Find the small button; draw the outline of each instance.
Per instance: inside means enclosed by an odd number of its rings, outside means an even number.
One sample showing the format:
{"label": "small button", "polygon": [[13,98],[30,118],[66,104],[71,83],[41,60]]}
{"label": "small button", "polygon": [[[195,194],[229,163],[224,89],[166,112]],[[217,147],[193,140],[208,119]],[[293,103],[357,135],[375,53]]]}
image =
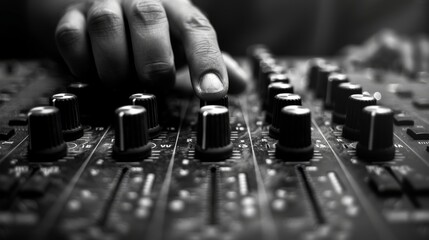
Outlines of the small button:
{"label": "small button", "polygon": [[6,196],[10,193],[12,189],[15,185],[16,183],[16,179],[5,175],[0,175],[0,196]]}
{"label": "small button", "polygon": [[403,192],[402,191],[400,184],[395,180],[393,176],[384,170],[383,170],[377,173],[370,173],[368,180],[368,182],[373,189],[380,195],[386,196],[389,195],[399,195]]}
{"label": "small button", "polygon": [[410,189],[413,192],[417,194],[428,194],[429,192],[429,179],[428,177],[424,177],[420,175],[411,175],[413,176],[408,176],[404,177],[403,182],[404,180],[404,185]]}
{"label": "small button", "polygon": [[394,124],[398,126],[413,126],[414,124],[414,120],[409,116],[402,113],[398,114],[395,114],[393,120],[394,120]]}
{"label": "small button", "polygon": [[429,109],[429,98],[421,97],[419,98],[415,98],[413,101],[414,106],[418,108],[427,109]]}
{"label": "small button", "polygon": [[9,121],[9,126],[26,126],[28,124],[28,120],[27,117],[20,116],[15,118],[14,118],[10,120]]}
{"label": "small button", "polygon": [[41,197],[46,191],[49,185],[49,179],[45,177],[38,175],[34,175],[20,188],[19,192],[21,196],[31,198]]}
{"label": "small button", "polygon": [[6,141],[10,139],[15,133],[15,132],[14,128],[8,127],[1,127],[0,130],[0,140]]}
{"label": "small button", "polygon": [[412,90],[407,88],[403,88],[403,86],[399,87],[398,87],[395,92],[396,95],[403,98],[411,98],[413,96],[413,92]]}
{"label": "small button", "polygon": [[429,131],[427,129],[423,128],[418,128],[412,127],[414,128],[408,128],[407,130],[407,134],[413,138],[415,140],[429,140]]}

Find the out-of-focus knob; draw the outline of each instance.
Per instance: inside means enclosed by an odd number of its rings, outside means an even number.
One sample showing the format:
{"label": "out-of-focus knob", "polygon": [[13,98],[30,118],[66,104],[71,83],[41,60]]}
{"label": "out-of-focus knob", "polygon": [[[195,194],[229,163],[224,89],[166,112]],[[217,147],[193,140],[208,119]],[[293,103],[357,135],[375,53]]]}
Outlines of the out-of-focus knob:
{"label": "out-of-focus knob", "polygon": [[290,81],[288,75],[289,74],[283,73],[273,73],[269,75],[269,81],[270,85],[272,83],[278,82],[285,83],[289,83]]}
{"label": "out-of-focus knob", "polygon": [[347,109],[347,103],[348,97],[354,94],[361,94],[362,92],[362,87],[358,84],[347,83],[343,83],[338,86],[336,93],[334,97],[335,101],[334,110],[332,114],[332,121],[335,123],[340,124],[344,124],[345,122],[346,115]]}
{"label": "out-of-focus knob", "polygon": [[389,108],[378,106],[368,106],[363,109],[361,117],[360,134],[360,139],[357,145],[357,156],[362,159],[373,161],[388,161],[394,159],[395,149],[393,142],[393,111]]}
{"label": "out-of-focus knob", "polygon": [[318,79],[319,73],[321,66],[326,64],[325,60],[324,59],[316,58],[317,59],[312,59],[310,62],[310,67],[308,73],[308,85],[307,87],[311,90],[315,90],[317,86]]}
{"label": "out-of-focus knob", "polygon": [[342,136],[348,139],[353,140],[358,140],[360,133],[360,124],[363,107],[364,108],[371,105],[376,105],[376,99],[370,95],[358,94],[354,94],[349,97],[347,101],[347,108],[346,119],[345,124],[343,128]]}
{"label": "out-of-focus knob", "polygon": [[222,98],[218,100],[209,101],[201,100],[200,101],[200,108],[207,105],[218,105],[223,106],[227,108],[229,107],[229,102],[228,97],[227,95]]}
{"label": "out-of-focus knob", "polygon": [[69,141],[77,139],[83,136],[83,128],[81,123],[80,118],[79,104],[76,95],[69,93],[60,93],[53,95],[50,99],[50,104],[55,107],[59,109],[61,121],[62,131],[64,140]]}
{"label": "out-of-focus knob", "polygon": [[198,115],[197,136],[197,142],[195,149],[196,157],[202,161],[220,161],[230,157],[232,153],[232,144],[230,140],[229,112],[226,107],[217,105],[208,105],[201,108]]}
{"label": "out-of-focus knob", "polygon": [[339,85],[343,83],[349,82],[347,75],[340,73],[332,73],[328,78],[326,94],[324,104],[324,108],[327,109],[332,109],[335,103],[334,98],[336,95],[337,90]]}
{"label": "out-of-focus knob", "polygon": [[294,89],[292,85],[287,83],[279,82],[274,82],[276,83],[271,83],[268,87],[268,96],[266,100],[267,103],[266,122],[271,123],[273,110],[274,106],[274,98],[277,94],[284,93],[293,93]]}
{"label": "out-of-focus knob", "polygon": [[91,91],[89,85],[85,83],[77,82],[75,83],[71,83],[67,88],[67,92],[76,95],[78,99],[80,113],[85,115],[88,114],[91,109],[90,107],[91,105]]}
{"label": "out-of-focus knob", "polygon": [[268,87],[270,83],[270,75],[275,74],[281,73],[286,73],[286,71],[285,67],[278,65],[274,62],[272,63],[268,61],[269,62],[261,62],[260,73],[258,80],[259,82],[259,86],[258,91],[261,97],[261,99],[266,99],[267,97]]}
{"label": "out-of-focus knob", "polygon": [[134,94],[129,97],[130,100],[132,105],[136,105],[141,106],[145,108],[147,113],[147,121],[148,133],[150,138],[154,138],[158,136],[161,130],[158,119],[158,113],[157,100],[155,95],[151,94],[136,93],[138,94]]}
{"label": "out-of-focus knob", "polygon": [[288,161],[306,161],[312,159],[314,148],[311,138],[311,113],[309,109],[301,106],[293,105],[295,106],[288,106],[283,108],[281,112],[280,133],[279,140],[276,146],[276,157]]}
{"label": "out-of-focus knob", "polygon": [[273,111],[272,116],[273,114],[272,124],[269,128],[269,135],[273,138],[278,139],[279,137],[281,121],[281,112],[284,107],[292,105],[301,105],[301,98],[300,96],[296,94],[286,93],[280,93],[282,94],[278,94],[274,97],[273,106]]}
{"label": "out-of-focus knob", "polygon": [[31,109],[28,114],[28,121],[29,141],[28,150],[29,160],[40,162],[57,160],[67,155],[67,146],[63,139],[63,136],[61,126],[60,114],[58,108],[51,106],[44,106],[42,107],[36,107]]}
{"label": "out-of-focus knob", "polygon": [[339,67],[335,65],[327,64],[325,64],[320,66],[320,70],[318,71],[317,84],[316,94],[316,98],[322,99],[324,100],[326,95],[328,79],[331,73],[335,73],[340,71]]}
{"label": "out-of-focus knob", "polygon": [[266,46],[262,44],[257,44],[252,46],[251,46],[247,49],[247,53],[251,63],[252,73],[254,77],[257,77],[259,72],[259,64],[262,58],[263,59],[269,57],[271,57],[271,55],[267,47],[268,46]]}
{"label": "out-of-focus knob", "polygon": [[120,161],[138,161],[150,156],[151,152],[151,145],[149,142],[149,138],[147,126],[147,113],[145,107],[134,105],[119,107],[115,112],[114,127],[115,125],[115,142],[113,148],[113,157]]}

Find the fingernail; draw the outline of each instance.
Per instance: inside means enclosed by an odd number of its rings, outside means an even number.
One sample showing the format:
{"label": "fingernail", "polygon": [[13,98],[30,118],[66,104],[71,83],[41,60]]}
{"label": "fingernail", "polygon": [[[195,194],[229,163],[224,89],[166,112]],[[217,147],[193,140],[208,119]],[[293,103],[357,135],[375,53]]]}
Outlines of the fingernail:
{"label": "fingernail", "polygon": [[216,74],[212,73],[207,73],[202,77],[200,81],[200,85],[202,92],[209,93],[214,93],[222,91],[224,87],[223,84],[220,79]]}

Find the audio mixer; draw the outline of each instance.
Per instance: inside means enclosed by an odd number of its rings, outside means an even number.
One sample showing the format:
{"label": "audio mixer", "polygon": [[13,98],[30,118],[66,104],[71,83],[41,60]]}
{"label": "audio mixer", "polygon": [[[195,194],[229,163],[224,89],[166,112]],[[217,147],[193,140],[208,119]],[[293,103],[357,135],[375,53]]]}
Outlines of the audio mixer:
{"label": "audio mixer", "polygon": [[429,78],[423,72],[412,77],[399,71],[373,68],[336,59],[294,59],[275,57],[264,47],[252,49],[250,56],[242,59],[241,64],[253,79],[245,94],[229,96],[213,102],[202,101],[192,96],[175,96],[161,97],[140,91],[124,94],[110,93],[88,84],[75,82],[50,61],[2,61],[0,67],[0,239],[187,239],[265,239],[269,240],[294,239],[429,239]]}

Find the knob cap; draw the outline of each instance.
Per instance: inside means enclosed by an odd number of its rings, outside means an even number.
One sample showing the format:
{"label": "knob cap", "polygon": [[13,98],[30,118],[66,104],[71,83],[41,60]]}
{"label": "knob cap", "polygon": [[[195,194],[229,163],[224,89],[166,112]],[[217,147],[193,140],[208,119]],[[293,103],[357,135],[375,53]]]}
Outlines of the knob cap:
{"label": "knob cap", "polygon": [[232,153],[232,144],[230,141],[229,112],[226,107],[217,105],[208,105],[201,108],[198,115],[197,136],[197,143],[195,147],[196,157],[204,161],[219,161],[230,157]]}
{"label": "knob cap", "polygon": [[280,133],[279,140],[276,146],[276,157],[288,161],[306,161],[312,159],[314,147],[311,140],[311,113],[309,109],[301,106],[286,106],[282,109],[281,114]]}
{"label": "knob cap", "polygon": [[310,62],[310,67],[308,73],[308,85],[307,87],[311,90],[315,90],[317,86],[318,78],[321,67],[321,66],[326,64],[325,60],[324,59],[316,58],[317,59],[312,59]]}
{"label": "knob cap", "polygon": [[343,83],[349,82],[347,75],[340,73],[331,73],[328,79],[327,86],[326,94],[324,104],[324,108],[327,109],[332,109],[335,103],[334,98],[338,89],[338,86]]}
{"label": "knob cap", "polygon": [[335,65],[325,64],[323,66],[322,64],[318,73],[317,82],[316,94],[316,98],[323,99],[325,99],[327,89],[327,85],[328,79],[331,73],[339,72],[339,67]]}
{"label": "knob cap", "polygon": [[271,83],[268,87],[268,96],[266,100],[267,106],[266,118],[266,122],[271,123],[273,110],[274,106],[274,98],[277,94],[284,93],[293,93],[294,89],[292,85],[287,83],[279,82],[274,82],[276,83]]}
{"label": "knob cap", "polygon": [[395,149],[393,142],[393,111],[389,108],[378,106],[368,106],[363,109],[361,117],[360,134],[360,138],[357,147],[357,156],[365,160],[382,161],[388,161],[394,159]]}
{"label": "knob cap", "polygon": [[67,92],[76,95],[78,99],[79,105],[79,109],[81,114],[86,115],[90,113],[91,108],[89,107],[91,101],[90,96],[91,98],[91,93],[90,86],[85,83],[77,82],[75,83],[71,83],[67,88]]}
{"label": "knob cap", "polygon": [[78,100],[75,94],[68,93],[61,93],[53,95],[50,99],[50,104],[53,106],[58,108],[60,113],[61,123],[63,136],[65,141],[71,141],[79,138],[83,136],[83,128],[80,119],[80,114]]}
{"label": "knob cap", "polygon": [[369,95],[359,94],[353,94],[348,98],[347,103],[347,110],[345,124],[343,128],[342,136],[348,139],[353,140],[358,140],[360,133],[360,123],[361,119],[362,111],[366,106],[375,105],[377,103],[375,98]]}
{"label": "knob cap", "polygon": [[36,107],[31,109],[28,114],[28,124],[29,138],[28,153],[30,161],[54,161],[67,155],[67,146],[63,139],[63,136],[61,128],[61,117],[58,108],[51,106],[45,106],[41,107]]}
{"label": "knob cap", "polygon": [[151,152],[151,146],[149,142],[149,138],[147,126],[147,113],[145,108],[141,106],[130,105],[118,108],[115,112],[115,118],[114,122],[115,130],[115,143],[113,147],[113,157],[118,160],[123,161],[137,161],[150,156]]}
{"label": "knob cap", "polygon": [[229,107],[229,102],[228,97],[227,95],[222,98],[218,100],[209,101],[201,100],[200,101],[200,108],[207,105],[218,105],[223,106],[227,108]]}
{"label": "knob cap", "polygon": [[347,107],[347,103],[348,97],[354,94],[361,94],[362,92],[362,87],[358,84],[347,83],[343,83],[338,86],[336,93],[334,97],[335,101],[334,110],[332,114],[332,121],[335,123],[340,124],[344,124],[345,122]]}
{"label": "knob cap", "polygon": [[134,94],[129,97],[130,100],[132,105],[136,105],[144,107],[146,109],[147,117],[147,121],[148,133],[150,138],[154,138],[158,136],[161,130],[158,119],[158,113],[157,100],[155,95],[151,94],[136,93],[138,94]]}
{"label": "knob cap", "polygon": [[280,93],[282,94],[278,94],[274,97],[273,110],[273,114],[272,112],[273,117],[272,124],[269,128],[269,135],[273,138],[278,139],[280,131],[281,119],[281,112],[284,107],[292,105],[301,105],[301,98],[300,96],[296,94],[286,93]]}
{"label": "knob cap", "polygon": [[288,75],[285,73],[273,73],[269,75],[269,82],[270,84],[273,83],[277,82],[288,83],[290,82]]}

